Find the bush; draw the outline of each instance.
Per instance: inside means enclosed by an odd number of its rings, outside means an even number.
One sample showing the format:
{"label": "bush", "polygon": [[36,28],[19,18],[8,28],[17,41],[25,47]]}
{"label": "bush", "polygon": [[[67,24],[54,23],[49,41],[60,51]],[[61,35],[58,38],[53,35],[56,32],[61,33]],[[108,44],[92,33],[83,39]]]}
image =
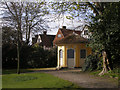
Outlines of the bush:
{"label": "bush", "polygon": [[[41,47],[40,46],[36,47],[28,45],[23,45],[20,50],[20,68],[40,68],[44,67],[42,68],[49,67],[56,67],[57,65],[57,49],[45,50]],[[1,48],[3,49],[2,60],[3,68],[17,68],[17,51],[16,46],[7,44],[8,45],[5,45]]]}
{"label": "bush", "polygon": [[85,60],[85,62],[82,68],[83,71],[92,71],[98,68],[99,65],[100,67],[99,62],[100,64],[98,57],[97,56],[89,55]]}
{"label": "bush", "polygon": [[56,49],[54,50],[55,49],[51,50],[44,50],[43,48],[39,47],[33,47],[33,50],[29,56],[27,60],[27,63],[30,68],[41,68],[52,67],[56,67],[57,63],[57,56]]}
{"label": "bush", "polygon": [[16,68],[17,66],[17,53],[16,55],[17,52],[16,45],[10,44],[4,44],[2,47],[2,68],[10,68],[8,69],[12,68]]}

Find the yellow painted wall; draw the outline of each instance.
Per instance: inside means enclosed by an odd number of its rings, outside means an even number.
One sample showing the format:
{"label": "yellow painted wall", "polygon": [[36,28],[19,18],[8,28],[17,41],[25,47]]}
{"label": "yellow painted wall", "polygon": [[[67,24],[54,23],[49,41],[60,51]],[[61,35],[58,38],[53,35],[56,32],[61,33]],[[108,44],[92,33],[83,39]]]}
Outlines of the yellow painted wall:
{"label": "yellow painted wall", "polygon": [[[65,59],[66,55],[65,52],[66,54],[65,46],[58,46],[58,58],[57,56],[58,61],[58,63],[57,61],[58,66],[63,67],[65,67],[66,61],[66,57]],[[63,52],[63,61],[62,66],[60,66],[60,62],[59,58],[60,60],[59,51],[62,50]]]}
{"label": "yellow painted wall", "polygon": [[83,67],[80,65],[80,61],[82,64],[84,60],[81,60],[80,57],[80,49],[86,49],[87,56],[93,53],[92,52],[92,51],[90,47],[86,47],[86,44],[67,44],[63,45],[59,45],[58,48],[58,67],[60,65],[59,60],[59,52],[62,48],[63,52],[63,62],[62,66],[59,67],[67,67],[67,49],[71,49],[69,48],[74,49],[75,53],[74,51],[75,64],[75,67]]}

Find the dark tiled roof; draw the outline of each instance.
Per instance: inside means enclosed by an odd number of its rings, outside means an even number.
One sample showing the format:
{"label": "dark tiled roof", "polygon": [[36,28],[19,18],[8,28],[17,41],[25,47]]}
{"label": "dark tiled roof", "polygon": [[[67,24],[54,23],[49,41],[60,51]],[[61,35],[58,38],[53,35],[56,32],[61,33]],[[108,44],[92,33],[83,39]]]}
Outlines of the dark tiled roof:
{"label": "dark tiled roof", "polygon": [[56,44],[75,44],[84,43],[88,43],[88,40],[82,37],[78,34],[74,33],[70,34],[64,38],[56,42]]}
{"label": "dark tiled roof", "polygon": [[68,35],[73,33],[74,32],[78,34],[79,35],[83,32],[81,31],[77,31],[69,29],[60,28],[60,29],[62,32],[64,36],[64,37],[68,36]]}
{"label": "dark tiled roof", "polygon": [[[39,34],[41,38],[42,42],[38,44],[41,46],[52,47],[53,45],[53,41],[55,37],[55,35],[51,35]],[[35,38],[32,38],[33,44],[37,43],[38,35],[35,35]]]}
{"label": "dark tiled roof", "polygon": [[53,45],[53,41],[55,37],[55,35],[47,35],[41,34],[43,35],[40,35],[42,42],[41,41],[40,45],[48,47],[52,47]]}

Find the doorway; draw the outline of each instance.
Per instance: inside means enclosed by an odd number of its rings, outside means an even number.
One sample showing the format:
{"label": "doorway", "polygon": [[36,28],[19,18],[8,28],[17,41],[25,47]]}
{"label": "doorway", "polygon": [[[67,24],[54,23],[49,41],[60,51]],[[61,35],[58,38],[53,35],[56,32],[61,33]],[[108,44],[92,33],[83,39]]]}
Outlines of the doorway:
{"label": "doorway", "polygon": [[68,68],[74,68],[75,64],[74,61],[75,63],[74,56],[74,49],[68,49],[67,52],[67,64]]}

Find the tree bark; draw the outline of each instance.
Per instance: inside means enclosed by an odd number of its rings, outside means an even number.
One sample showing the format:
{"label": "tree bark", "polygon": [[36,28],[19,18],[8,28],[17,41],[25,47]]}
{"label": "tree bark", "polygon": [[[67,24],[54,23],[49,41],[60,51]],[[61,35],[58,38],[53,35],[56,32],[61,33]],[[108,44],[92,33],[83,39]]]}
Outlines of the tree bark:
{"label": "tree bark", "polygon": [[20,40],[19,33],[19,29],[18,31],[18,35],[17,48],[17,57],[18,61],[17,66],[17,74],[20,74]]}
{"label": "tree bark", "polygon": [[106,51],[104,51],[102,52],[103,58],[103,69],[99,74],[100,76],[106,74],[104,73],[109,73],[107,72],[111,70],[109,63],[109,59],[108,59]]}
{"label": "tree bark", "polygon": [[109,50],[106,50],[108,61],[107,59],[108,62],[109,70],[113,70],[113,65],[111,57],[112,56]]}

